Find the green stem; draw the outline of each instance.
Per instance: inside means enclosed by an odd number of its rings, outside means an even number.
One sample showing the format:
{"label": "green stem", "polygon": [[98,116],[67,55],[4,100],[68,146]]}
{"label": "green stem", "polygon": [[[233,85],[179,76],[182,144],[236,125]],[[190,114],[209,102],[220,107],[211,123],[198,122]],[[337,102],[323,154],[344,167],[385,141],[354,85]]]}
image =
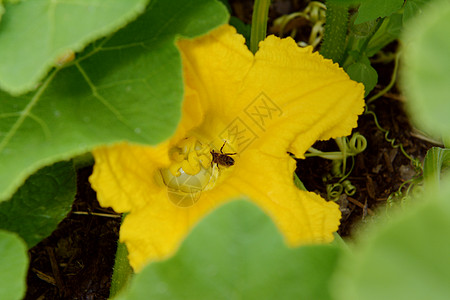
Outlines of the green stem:
{"label": "green stem", "polygon": [[[361,57],[365,55],[365,52],[368,45],[373,36],[374,36],[384,21],[384,19],[379,20],[375,21],[375,25],[371,28],[369,33],[367,33],[364,37],[360,37],[356,38],[354,33],[350,32],[348,41],[347,46],[347,50],[342,60],[341,66],[346,70],[348,66],[357,61],[360,61]],[[358,54],[351,56],[349,55],[350,52],[355,52]]]}
{"label": "green stem", "polygon": [[295,172],[294,175],[294,184],[297,185],[295,186],[301,190],[306,191],[307,191],[307,190],[303,183],[299,178]]}
{"label": "green stem", "polygon": [[270,4],[270,0],[255,0],[253,8],[252,22],[250,42],[250,49],[252,53],[256,53],[258,49],[259,42],[265,39],[267,30],[268,13]]}
{"label": "green stem", "polygon": [[118,294],[127,284],[129,280],[133,273],[133,271],[129,263],[127,256],[128,256],[128,252],[125,244],[118,242],[114,267],[111,284],[110,293],[110,298],[112,298]]}
{"label": "green stem", "polygon": [[326,13],[326,19],[324,35],[324,40],[322,44],[319,52],[326,58],[332,59],[333,61],[340,64],[345,52],[346,41],[348,21],[348,6],[346,5],[336,3],[336,1],[332,1],[328,0],[326,3],[327,10]]}
{"label": "green stem", "polygon": [[391,78],[390,82],[384,89],[380,91],[375,95],[366,101],[366,104],[369,104],[375,100],[379,98],[388,92],[394,85],[396,81],[399,62],[400,53],[397,53],[395,57],[395,63],[393,72]]}

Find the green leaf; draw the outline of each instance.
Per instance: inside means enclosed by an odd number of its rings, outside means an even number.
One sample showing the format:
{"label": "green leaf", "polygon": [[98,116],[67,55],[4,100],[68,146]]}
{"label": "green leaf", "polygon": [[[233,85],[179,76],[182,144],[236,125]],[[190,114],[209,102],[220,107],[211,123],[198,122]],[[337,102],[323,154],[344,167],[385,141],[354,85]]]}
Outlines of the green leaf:
{"label": "green leaf", "polygon": [[403,23],[405,23],[414,18],[416,15],[420,15],[427,4],[428,5],[430,2],[430,0],[407,0],[404,7],[403,16]]}
{"label": "green leaf", "polygon": [[378,80],[378,75],[375,69],[371,65],[369,59],[365,56],[361,56],[360,60],[350,65],[346,69],[346,71],[352,80],[363,83],[365,87],[365,95],[366,97],[369,93],[375,86]]}
{"label": "green leaf", "polygon": [[25,296],[26,286],[26,280],[28,264],[28,257],[26,245],[16,234],[1,230],[0,231],[0,299],[5,300],[21,299]]}
{"label": "green leaf", "polygon": [[425,184],[427,187],[430,185],[432,186],[429,188],[439,188],[441,175],[441,171],[446,168],[450,167],[450,149],[446,149],[434,147],[427,151],[423,164],[423,175]]}
{"label": "green leaf", "polygon": [[4,6],[2,2],[2,0],[0,0],[0,22],[5,11]]}
{"label": "green leaf", "polygon": [[437,300],[447,300],[450,296],[450,254],[450,204],[448,200],[450,195],[447,191],[444,201],[432,201],[412,211],[408,211],[383,226],[364,232],[364,238],[361,244],[354,250],[353,255],[343,256],[339,264],[338,270],[335,274],[332,289],[336,294],[335,300],[377,300],[381,299],[412,300],[432,299]]}
{"label": "green leaf", "polygon": [[76,192],[76,174],[71,162],[60,162],[51,166],[43,168],[28,178],[25,183],[13,196],[9,201],[0,203],[0,228],[18,233],[25,241],[30,248],[52,233],[60,222],[65,218],[70,211]]}
{"label": "green leaf", "polygon": [[326,0],[326,4],[330,3],[338,5],[347,6],[355,5],[360,4],[360,3],[365,0]]}
{"label": "green leaf", "polygon": [[450,1],[445,0],[436,2],[410,23],[403,37],[404,45],[403,49],[404,55],[402,73],[402,80],[403,91],[408,99],[407,103],[413,120],[417,122],[418,127],[434,135],[450,136],[450,120],[449,116],[450,108],[450,102],[448,98],[450,94],[450,39],[445,38],[450,31]]}
{"label": "green leaf", "polygon": [[326,286],[335,266],[335,263],[340,252],[339,248],[326,245],[295,248],[287,248],[279,232],[267,215],[254,205],[246,201],[233,201],[218,209],[201,221],[184,242],[176,255],[166,261],[151,264],[133,278],[130,288],[117,299],[288,299],[330,299],[329,292]]}
{"label": "green leaf", "polygon": [[401,31],[403,27],[402,20],[402,14],[398,13],[394,13],[389,17],[385,18],[381,26],[371,38],[367,46],[366,53],[367,57],[371,57],[387,45],[400,37]]}
{"label": "green leaf", "polygon": [[365,0],[361,1],[361,5],[358,11],[358,15],[356,21],[355,19],[355,24],[358,24],[373,20],[374,20],[380,17],[384,17],[388,16],[397,11],[403,6],[404,0]]}
{"label": "green leaf", "polygon": [[32,173],[41,167],[56,161],[64,160],[89,151],[96,146],[124,141],[154,145],[172,135],[180,119],[183,88],[181,57],[174,43],[178,36],[190,38],[203,34],[228,21],[227,9],[221,4],[213,0],[186,1],[182,0],[166,1],[161,0],[152,2],[145,14],[123,29],[112,35],[91,45],[70,64],[66,67],[55,69],[36,91],[19,97],[13,97],[5,93],[0,93],[0,199],[9,198],[15,189]]}
{"label": "green leaf", "polygon": [[89,42],[115,31],[143,12],[148,0],[109,0],[107,3],[101,0],[70,0],[66,1],[34,0],[11,4],[6,3],[6,12],[3,17],[0,29],[0,87],[13,94],[20,94],[33,89],[52,66],[54,66],[58,58],[69,50],[76,52],[82,50]]}

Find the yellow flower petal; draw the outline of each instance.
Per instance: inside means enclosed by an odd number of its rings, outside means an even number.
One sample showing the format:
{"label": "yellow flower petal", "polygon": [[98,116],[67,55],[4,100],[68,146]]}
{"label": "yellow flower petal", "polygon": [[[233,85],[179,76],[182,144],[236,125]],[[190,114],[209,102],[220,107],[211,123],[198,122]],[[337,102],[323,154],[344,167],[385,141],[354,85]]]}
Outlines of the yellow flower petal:
{"label": "yellow flower petal", "polygon": [[273,220],[283,234],[288,245],[295,246],[306,243],[329,242],[333,240],[333,232],[337,231],[341,214],[337,204],[333,202],[327,202],[315,193],[302,191],[295,187],[293,180],[293,176],[295,168],[295,160],[287,155],[281,159],[262,153],[257,150],[249,150],[241,157],[239,167],[224,185],[232,186],[247,195],[265,211]]}
{"label": "yellow flower petal", "polygon": [[197,92],[197,102],[201,103],[204,111],[209,113],[214,118],[220,119],[226,123],[236,116],[236,107],[233,106],[236,93],[236,89],[241,85],[252,65],[253,61],[253,55],[248,49],[245,44],[245,39],[240,35],[236,34],[236,30],[232,26],[225,25],[213,31],[209,34],[192,40],[180,40],[177,44],[181,52],[183,62],[185,82],[186,87]]}
{"label": "yellow flower petal", "polygon": [[89,179],[93,189],[97,191],[97,197],[101,205],[105,207],[111,207],[117,212],[121,213],[136,210],[146,205],[153,193],[162,189],[155,179],[155,175],[156,171],[165,166],[169,165],[170,161],[168,155],[168,144],[164,143],[157,147],[149,147],[133,145],[123,143],[109,147],[100,147],[93,150],[93,155],[95,159],[95,164],[93,172]]}

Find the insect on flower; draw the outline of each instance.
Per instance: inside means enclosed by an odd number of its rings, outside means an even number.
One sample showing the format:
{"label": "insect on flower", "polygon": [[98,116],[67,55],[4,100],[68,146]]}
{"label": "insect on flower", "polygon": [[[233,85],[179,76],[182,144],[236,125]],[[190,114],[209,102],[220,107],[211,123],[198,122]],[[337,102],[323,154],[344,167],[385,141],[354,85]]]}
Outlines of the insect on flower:
{"label": "insect on flower", "polygon": [[210,152],[212,156],[211,166],[214,163],[218,164],[217,165],[229,167],[229,166],[233,166],[235,163],[234,159],[229,155],[235,155],[238,153],[223,153],[223,151],[222,151],[226,143],[226,140],[220,149],[220,153],[214,151],[214,149]]}

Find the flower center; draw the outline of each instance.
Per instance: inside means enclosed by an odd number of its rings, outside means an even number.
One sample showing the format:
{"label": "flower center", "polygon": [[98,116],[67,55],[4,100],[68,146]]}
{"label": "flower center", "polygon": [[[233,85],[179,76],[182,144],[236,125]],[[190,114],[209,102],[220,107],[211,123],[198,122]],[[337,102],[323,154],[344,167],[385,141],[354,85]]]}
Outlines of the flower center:
{"label": "flower center", "polygon": [[190,137],[180,141],[175,147],[171,149],[169,154],[172,161],[171,165],[166,169],[160,169],[163,180],[168,189],[169,199],[176,205],[180,207],[188,207],[194,205],[198,200],[202,192],[212,189],[215,186],[218,175],[218,170],[217,165],[213,163],[213,156],[211,153],[211,148],[207,145],[201,143],[194,137]]}

